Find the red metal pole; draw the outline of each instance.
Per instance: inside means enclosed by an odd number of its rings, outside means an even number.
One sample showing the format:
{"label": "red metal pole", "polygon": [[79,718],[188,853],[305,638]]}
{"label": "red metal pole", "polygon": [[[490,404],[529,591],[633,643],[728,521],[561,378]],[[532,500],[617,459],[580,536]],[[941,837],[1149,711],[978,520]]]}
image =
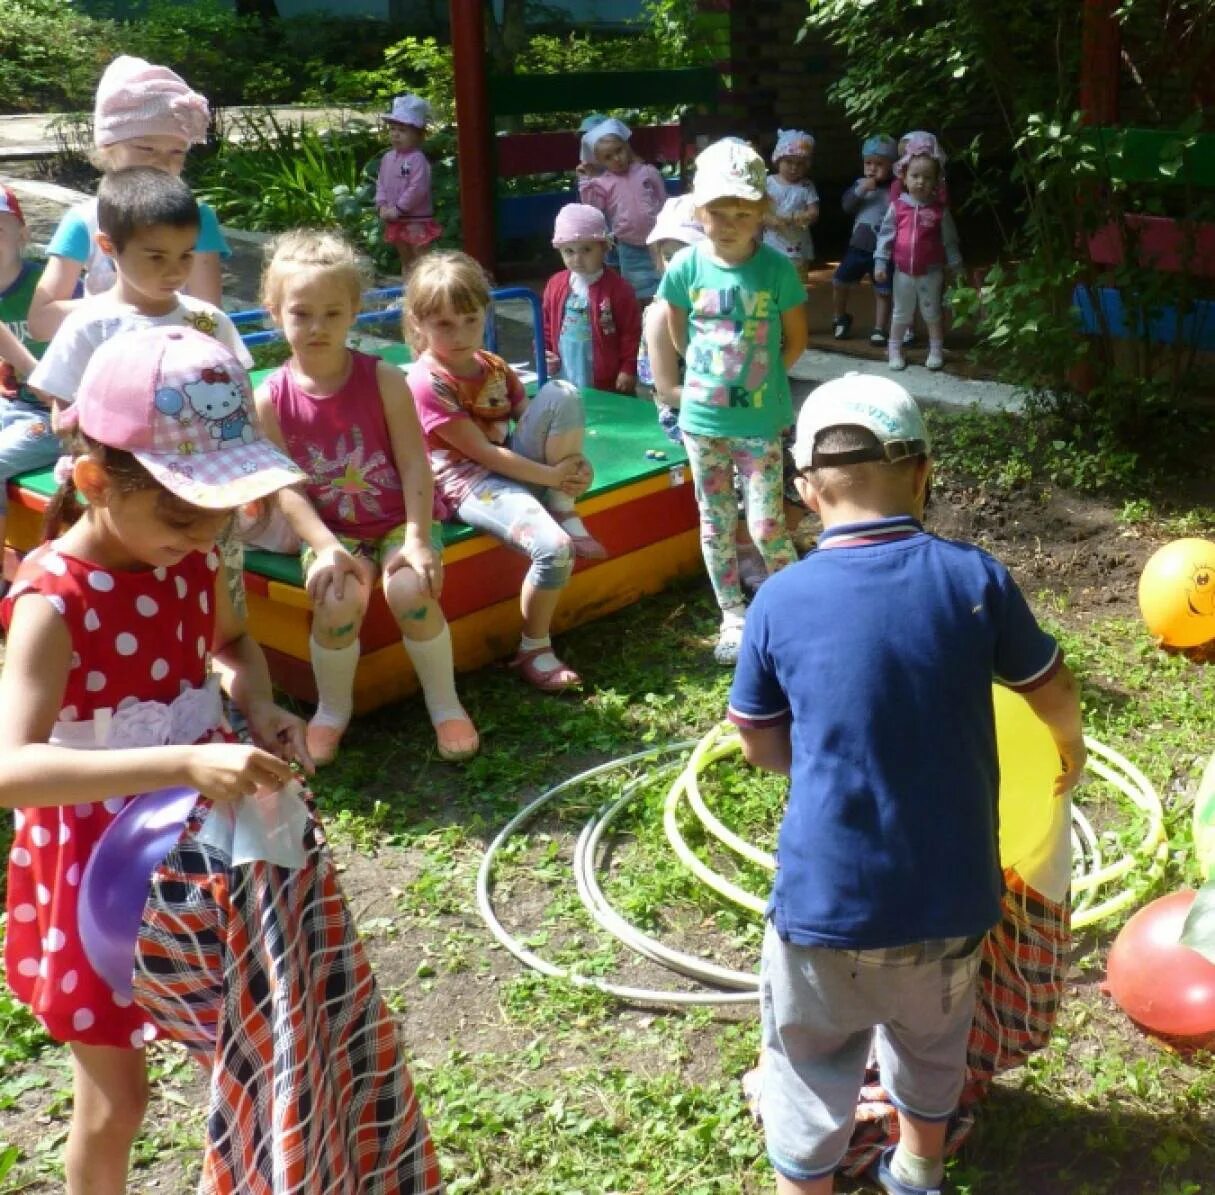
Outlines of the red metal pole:
{"label": "red metal pole", "polygon": [[487,86],[484,22],[484,0],[450,0],[450,19],[454,70],[461,222],[465,250],[491,272],[495,266],[493,150]]}
{"label": "red metal pole", "polygon": [[1080,104],[1088,124],[1105,125],[1116,124],[1118,119],[1118,90],[1121,56],[1120,28],[1113,16],[1118,0],[1083,0],[1082,48],[1080,87]]}

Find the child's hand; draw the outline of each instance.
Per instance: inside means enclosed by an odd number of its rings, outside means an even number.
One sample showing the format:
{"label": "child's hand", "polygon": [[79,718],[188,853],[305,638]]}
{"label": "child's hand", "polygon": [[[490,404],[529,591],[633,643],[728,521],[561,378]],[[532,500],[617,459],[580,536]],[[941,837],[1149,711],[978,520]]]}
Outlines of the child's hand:
{"label": "child's hand", "polygon": [[873,192],[877,186],[877,179],[870,177],[863,177],[857,185],[857,191],[863,194]]}
{"label": "child's hand", "polygon": [[888,272],[884,269],[875,269],[873,275],[875,283],[884,284],[888,281]]}
{"label": "child's hand", "polygon": [[579,454],[574,454],[549,467],[554,479],[550,484],[551,488],[558,489],[563,493],[577,498],[589,488],[592,478],[592,473],[589,462],[585,457]]}
{"label": "child's hand", "polygon": [[1056,797],[1061,797],[1072,790],[1082,777],[1087,756],[1087,750],[1082,737],[1056,744],[1063,770],[1055,779],[1053,791]]}
{"label": "child's hand", "polygon": [[576,175],[581,178],[591,178],[596,176],[600,171],[592,164],[584,162],[580,162],[575,169]]}
{"label": "child's hand", "polygon": [[546,370],[551,378],[559,372],[561,363],[559,355],[551,351],[546,350],[545,355]]}
{"label": "child's hand", "polygon": [[398,210],[395,206],[388,204],[383,204],[377,209],[381,220],[386,221],[394,220],[399,218]]}
{"label": "child's hand", "polygon": [[288,762],[258,747],[237,743],[210,743],[190,747],[185,770],[187,782],[202,795],[219,802],[231,802],[253,794],[261,787],[277,791],[292,778],[292,769]]}
{"label": "child's hand", "polygon": [[264,700],[250,707],[245,714],[253,740],[256,745],[290,763],[295,761],[308,776],[314,773],[315,766],[306,745],[306,728],[303,720],[269,700]]}
{"label": "child's hand", "polygon": [[347,576],[352,576],[357,580],[360,574],[358,563],[348,551],[339,545],[333,545],[318,552],[316,561],[306,580],[306,590],[314,605],[320,603],[331,587],[334,600],[340,601],[344,595]]}
{"label": "child's hand", "polygon": [[636,376],[622,370],[617,376],[615,383],[615,388],[618,393],[630,395],[635,395],[636,391]]}
{"label": "child's hand", "polygon": [[409,568],[422,580],[432,598],[437,600],[441,595],[443,580],[443,567],[441,557],[429,542],[418,535],[407,533],[405,541],[399,550],[386,561],[384,569],[384,584],[397,572],[404,568]]}

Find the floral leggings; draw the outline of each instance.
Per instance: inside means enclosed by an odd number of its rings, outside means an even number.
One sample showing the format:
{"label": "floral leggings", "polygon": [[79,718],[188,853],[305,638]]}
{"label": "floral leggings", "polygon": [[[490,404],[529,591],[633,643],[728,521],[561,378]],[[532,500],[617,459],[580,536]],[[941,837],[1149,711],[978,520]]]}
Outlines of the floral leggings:
{"label": "floral leggings", "polygon": [[691,468],[700,515],[701,544],[706,567],[719,605],[723,612],[741,612],[746,604],[740,584],[736,543],[738,512],[733,481],[736,469],[741,486],[748,528],[770,574],[795,561],[795,553],[786,529],[783,512],[783,457],[780,437],[707,437],[684,432],[683,442]]}

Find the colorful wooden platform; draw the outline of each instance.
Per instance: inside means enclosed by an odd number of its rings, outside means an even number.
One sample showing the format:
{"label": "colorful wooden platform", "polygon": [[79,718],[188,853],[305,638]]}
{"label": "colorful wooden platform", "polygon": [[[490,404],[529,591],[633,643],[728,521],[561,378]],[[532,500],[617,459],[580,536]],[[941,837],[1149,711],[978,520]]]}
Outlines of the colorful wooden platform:
{"label": "colorful wooden platform", "polygon": [[[589,529],[609,549],[609,558],[598,562],[580,561],[558,608],[553,630],[559,632],[617,610],[701,567],[695,503],[684,453],[661,434],[651,402],[590,390],[584,394],[588,419],[586,450],[595,470],[595,484],[577,507]],[[457,669],[466,672],[512,654],[522,628],[517,600],[527,559],[461,524],[444,525],[445,586],[441,602],[452,629]],[[251,630],[266,651],[276,685],[293,696],[310,701],[316,699],[308,651],[310,610],[296,557],[251,550],[247,553],[245,574]],[[362,713],[414,692],[416,681],[390,612],[378,591],[361,632],[363,653],[355,683],[355,709]],[[26,475],[10,485],[8,569],[11,576],[12,557],[39,543],[43,512],[55,486],[49,470]],[[664,454],[666,459],[647,458],[647,452]]]}

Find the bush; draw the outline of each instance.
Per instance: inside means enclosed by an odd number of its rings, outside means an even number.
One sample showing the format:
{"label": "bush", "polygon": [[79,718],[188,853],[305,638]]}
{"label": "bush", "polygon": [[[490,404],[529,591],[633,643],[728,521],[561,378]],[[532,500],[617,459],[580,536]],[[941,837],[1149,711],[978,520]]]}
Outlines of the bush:
{"label": "bush", "polygon": [[5,0],[0,26],[0,113],[92,108],[93,92],[104,65],[116,54],[120,31],[112,23],[91,18],[58,0]]}

